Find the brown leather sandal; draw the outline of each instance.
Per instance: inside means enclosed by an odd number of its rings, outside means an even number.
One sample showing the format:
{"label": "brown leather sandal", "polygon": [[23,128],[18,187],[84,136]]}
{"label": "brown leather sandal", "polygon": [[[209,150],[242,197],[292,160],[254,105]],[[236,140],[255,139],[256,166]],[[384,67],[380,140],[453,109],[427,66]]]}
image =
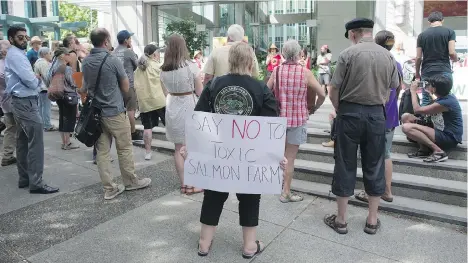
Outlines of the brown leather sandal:
{"label": "brown leather sandal", "polygon": [[336,221],[337,216],[333,214],[334,215],[327,214],[324,218],[324,223],[337,232],[337,233],[342,234],[348,234],[347,223],[342,224],[337,222]]}

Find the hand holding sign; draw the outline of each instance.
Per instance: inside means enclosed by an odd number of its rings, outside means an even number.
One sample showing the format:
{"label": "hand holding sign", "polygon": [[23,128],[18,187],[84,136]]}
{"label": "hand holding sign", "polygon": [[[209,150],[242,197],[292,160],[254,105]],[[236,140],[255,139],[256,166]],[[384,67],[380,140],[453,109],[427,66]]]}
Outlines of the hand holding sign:
{"label": "hand holding sign", "polygon": [[186,158],[184,168],[184,178],[185,184],[207,189],[223,192],[262,194],[277,194],[281,193],[283,177],[283,171],[287,163],[284,157],[284,153],[286,130],[286,119],[274,117],[252,117],[216,114],[201,112],[190,112],[186,119],[186,148],[181,149],[180,154]]}

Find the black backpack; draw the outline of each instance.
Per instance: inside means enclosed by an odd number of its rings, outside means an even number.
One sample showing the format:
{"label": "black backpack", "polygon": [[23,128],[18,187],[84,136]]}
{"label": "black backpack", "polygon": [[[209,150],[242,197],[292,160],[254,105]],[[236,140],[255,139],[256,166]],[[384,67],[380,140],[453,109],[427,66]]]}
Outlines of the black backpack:
{"label": "black backpack", "polygon": [[[410,89],[406,89],[402,95],[401,98],[399,108],[399,119],[401,124],[401,116],[405,113],[415,114],[414,113],[414,111],[411,98],[411,93]],[[418,96],[417,98],[418,100],[418,104],[420,104],[420,100]]]}

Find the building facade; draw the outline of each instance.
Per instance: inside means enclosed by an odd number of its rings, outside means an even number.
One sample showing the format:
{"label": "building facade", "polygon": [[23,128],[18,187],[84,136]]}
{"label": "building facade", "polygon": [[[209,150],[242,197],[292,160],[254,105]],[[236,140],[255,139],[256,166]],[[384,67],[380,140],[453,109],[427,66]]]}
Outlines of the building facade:
{"label": "building facade", "polygon": [[63,25],[59,24],[61,20],[59,16],[58,0],[30,0],[26,1],[16,0],[0,0],[0,7],[1,13],[0,17],[1,35],[2,39],[6,38],[6,33],[9,27],[13,24],[19,24],[23,26],[27,29],[29,35],[34,36],[34,35],[41,36],[46,32],[55,32],[55,38],[58,39],[60,35],[60,26],[68,26],[64,24]]}
{"label": "building facade", "polygon": [[[280,48],[287,39],[297,39],[300,44],[313,52],[318,50],[322,44],[327,44],[335,55],[350,45],[350,41],[344,38],[344,23],[356,17],[372,18],[376,23],[374,32],[384,29],[392,31],[397,36],[397,44],[409,56],[414,56],[416,51],[416,36],[428,27],[427,16],[431,10],[439,10],[444,12],[445,17],[445,25],[457,31],[457,47],[463,52],[466,48],[465,40],[467,35],[466,22],[466,1],[441,1],[437,2],[421,0],[355,1],[280,0],[262,1],[217,1],[201,0],[197,1],[159,0],[116,1],[106,0],[95,1],[85,0],[67,0],[71,2],[100,10],[98,17],[99,25],[110,29],[113,39],[119,30],[126,29],[135,33],[133,38],[137,53],[141,54],[146,43],[155,42],[164,45],[163,37],[167,24],[174,20],[191,19],[200,25],[204,25],[204,29],[208,36],[207,42],[211,47],[213,37],[225,36],[227,27],[234,23],[241,24],[245,29],[250,43],[261,50],[266,50],[273,42]],[[209,54],[211,49],[209,46],[204,53]]]}

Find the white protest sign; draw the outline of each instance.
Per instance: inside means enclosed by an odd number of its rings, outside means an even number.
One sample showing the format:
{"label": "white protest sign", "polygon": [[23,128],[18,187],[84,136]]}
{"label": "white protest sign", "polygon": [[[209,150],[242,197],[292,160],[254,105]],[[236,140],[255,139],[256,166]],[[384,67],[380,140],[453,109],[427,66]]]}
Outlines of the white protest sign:
{"label": "white protest sign", "polygon": [[226,115],[201,112],[191,112],[186,116],[185,129],[187,156],[184,166],[184,184],[191,186],[223,192],[259,194],[281,194],[283,174],[279,164],[283,160],[286,134],[286,118],[274,117],[259,117]]}

